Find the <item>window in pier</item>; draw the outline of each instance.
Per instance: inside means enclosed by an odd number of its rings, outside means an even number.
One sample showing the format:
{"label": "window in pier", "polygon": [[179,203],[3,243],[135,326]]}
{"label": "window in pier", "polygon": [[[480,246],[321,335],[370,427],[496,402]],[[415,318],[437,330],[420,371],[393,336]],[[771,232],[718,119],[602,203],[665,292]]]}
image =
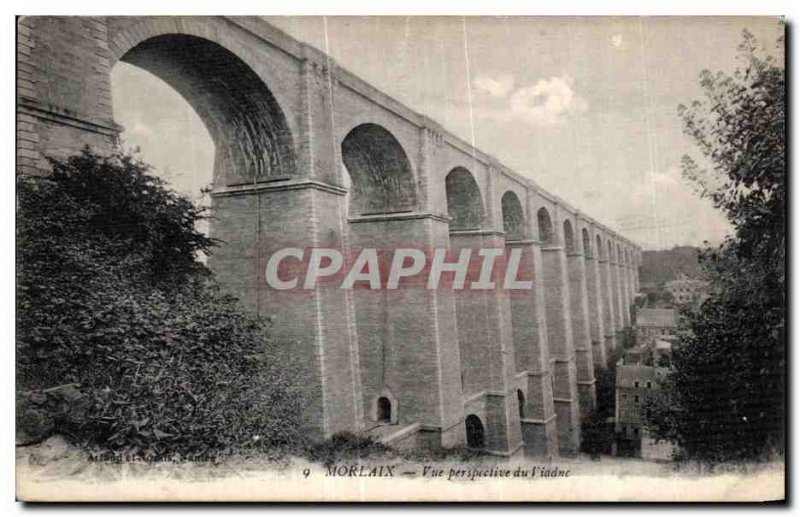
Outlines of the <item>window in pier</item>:
{"label": "window in pier", "polygon": [[380,397],[377,402],[377,411],[378,413],[377,418],[378,422],[383,423],[391,423],[391,403],[387,397]]}
{"label": "window in pier", "polygon": [[476,415],[472,414],[466,417],[465,423],[466,429],[467,445],[472,448],[483,448],[485,444],[484,428],[480,419]]}

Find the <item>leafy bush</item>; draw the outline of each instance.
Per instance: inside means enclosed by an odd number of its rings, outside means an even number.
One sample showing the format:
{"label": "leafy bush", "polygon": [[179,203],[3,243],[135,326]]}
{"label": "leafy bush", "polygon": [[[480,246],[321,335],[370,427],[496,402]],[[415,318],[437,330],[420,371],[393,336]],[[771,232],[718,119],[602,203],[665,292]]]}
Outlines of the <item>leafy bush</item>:
{"label": "leafy bush", "polygon": [[581,450],[586,453],[595,456],[602,454],[611,454],[614,440],[614,425],[607,422],[607,417],[602,414],[598,411],[593,411],[588,417],[581,422]]}
{"label": "leafy bush", "polygon": [[[159,454],[167,452],[221,452],[297,442],[304,397],[294,382],[296,368],[278,344],[268,340],[260,320],[242,310],[235,299],[220,293],[209,270],[194,258],[198,252],[209,252],[214,243],[195,229],[195,223],[207,214],[170,190],[142,164],[126,156],[100,157],[87,150],[80,155],[53,164],[53,174],[46,179],[21,177],[18,182],[17,301],[17,381],[23,418],[18,424],[39,424],[45,431],[61,433],[81,445]],[[70,398],[67,412],[61,400],[54,411],[52,397],[42,396],[50,387],[76,383],[79,396]]]}

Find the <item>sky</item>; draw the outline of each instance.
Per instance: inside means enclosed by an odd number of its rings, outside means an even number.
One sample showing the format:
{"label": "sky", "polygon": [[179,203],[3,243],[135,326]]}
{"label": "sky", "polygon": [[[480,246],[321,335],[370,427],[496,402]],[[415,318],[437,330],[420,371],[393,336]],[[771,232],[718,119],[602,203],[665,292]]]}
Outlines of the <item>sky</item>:
{"label": "sky", "polygon": [[[343,67],[487,153],[647,249],[720,242],[731,230],[724,217],[683,178],[680,163],[683,154],[699,155],[691,140],[685,134],[676,107],[702,97],[698,76],[703,69],[731,71],[737,66],[737,46],[746,27],[770,51],[782,30],[776,18],[706,17],[676,18],[638,17],[267,17],[269,22],[293,36],[330,54]],[[197,114],[177,93],[159,79],[129,64],[118,63],[112,72],[112,95],[115,121],[124,126],[123,140],[127,148],[140,147],[142,157],[177,189],[199,200],[201,188],[211,183],[214,146]]]}

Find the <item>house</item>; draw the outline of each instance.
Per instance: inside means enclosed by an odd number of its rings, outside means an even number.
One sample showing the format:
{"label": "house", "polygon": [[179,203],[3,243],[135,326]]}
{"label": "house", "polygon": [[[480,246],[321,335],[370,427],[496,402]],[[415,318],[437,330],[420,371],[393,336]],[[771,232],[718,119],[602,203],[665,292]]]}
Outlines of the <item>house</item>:
{"label": "house", "polygon": [[701,280],[687,277],[684,275],[677,279],[666,282],[664,287],[672,296],[675,303],[680,304],[690,303],[700,301],[705,297],[709,286],[708,282]]}
{"label": "house", "polygon": [[655,309],[641,308],[636,311],[636,331],[637,343],[640,345],[645,345],[652,342],[657,338],[663,339],[673,335],[677,326],[677,318],[675,309]]}

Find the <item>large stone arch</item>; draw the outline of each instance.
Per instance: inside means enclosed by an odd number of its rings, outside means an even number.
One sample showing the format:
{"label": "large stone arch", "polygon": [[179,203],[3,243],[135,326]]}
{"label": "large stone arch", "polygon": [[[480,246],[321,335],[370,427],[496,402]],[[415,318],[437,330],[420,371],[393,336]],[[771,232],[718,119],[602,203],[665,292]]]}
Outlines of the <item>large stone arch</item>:
{"label": "large stone arch", "polygon": [[[142,39],[134,45],[123,46],[124,52],[118,59],[143,69],[162,79],[184,97],[204,122],[215,144],[214,184],[218,186],[256,183],[260,181],[292,178],[298,174],[294,140],[285,115],[268,87],[249,65],[232,52],[216,42],[194,35],[171,33],[156,35]],[[114,52],[121,52],[120,46]]]}
{"label": "large stone arch", "polygon": [[351,202],[351,211],[360,215],[381,214],[411,211],[416,208],[417,197],[412,168],[406,153],[400,143],[390,132],[380,125],[372,123],[364,123],[355,127],[346,135],[341,144],[342,160],[349,175],[352,185]]}
{"label": "large stone arch", "polygon": [[606,258],[606,254],[603,253],[603,247],[602,240],[601,236],[598,234],[594,237],[596,237],[596,249],[597,257],[598,259],[602,259]]}
{"label": "large stone arch", "polygon": [[261,20],[241,17],[193,16],[113,16],[105,18],[107,49],[107,54],[110,68],[135,46],[148,39],[163,35],[178,34],[197,37],[216,43],[237,56],[259,75],[287,114],[293,133],[297,132],[294,120],[300,114],[297,103],[301,58],[310,57],[301,44]]}
{"label": "large stone arch", "polygon": [[501,199],[501,204],[503,223],[503,228],[507,239],[512,240],[525,238],[526,232],[525,216],[522,204],[519,198],[515,192],[509,190],[504,193]]}
{"label": "large stone arch", "polygon": [[466,230],[481,229],[484,218],[484,209],[480,189],[471,172],[464,167],[454,167],[445,178],[445,185],[448,215],[451,217],[450,230]]}

